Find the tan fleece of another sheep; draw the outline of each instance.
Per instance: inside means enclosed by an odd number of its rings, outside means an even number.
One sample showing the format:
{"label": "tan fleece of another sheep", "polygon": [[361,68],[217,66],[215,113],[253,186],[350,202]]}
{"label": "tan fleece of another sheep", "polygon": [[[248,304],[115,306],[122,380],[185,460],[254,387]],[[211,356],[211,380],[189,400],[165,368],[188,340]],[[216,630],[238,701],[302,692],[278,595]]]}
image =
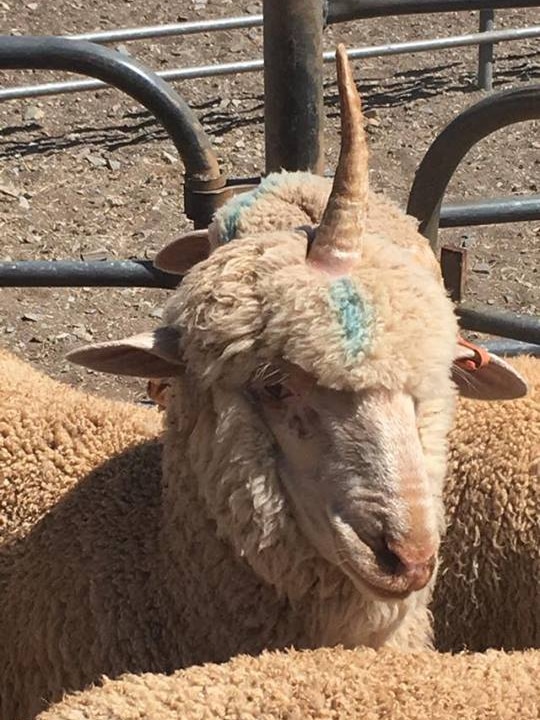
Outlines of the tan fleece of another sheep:
{"label": "tan fleece of another sheep", "polygon": [[483,403],[461,400],[450,440],[449,472],[445,487],[447,530],[441,549],[441,564],[433,603],[437,646],[443,650],[464,648],[482,650],[488,647],[513,648],[540,647],[540,360],[528,357],[512,359],[512,364],[528,381],[530,390],[527,397],[512,402]]}
{"label": "tan fleece of another sheep", "polygon": [[323,720],[490,720],[537,720],[540,700],[538,681],[540,674],[540,651],[507,654],[494,651],[481,654],[451,656],[429,652],[404,655],[392,649],[351,651],[334,648],[300,652],[264,653],[258,658],[240,656],[223,665],[210,664],[175,673],[171,676],[144,674],[140,676],[127,675],[115,681],[105,680],[103,686],[70,696],[40,715],[39,720],[167,720]]}
{"label": "tan fleece of another sheep", "polygon": [[[38,711],[50,685],[44,669],[56,657],[55,683],[64,660],[68,666],[62,682],[78,689],[104,672],[92,649],[99,640],[110,647],[109,668],[127,668],[120,660],[118,647],[123,647],[132,671],[139,667],[132,658],[136,651],[142,655],[156,631],[152,621],[140,622],[141,632],[135,632],[131,606],[141,609],[132,599],[148,581],[148,568],[143,561],[145,537],[154,538],[159,491],[162,416],[156,411],[92,396],[57,382],[2,349],[0,353],[0,538],[0,716],[18,720]],[[17,696],[18,673],[8,669],[16,654],[28,674],[22,698]],[[128,595],[124,607],[115,609],[112,600],[121,589]],[[92,624],[90,609],[103,615],[101,625]],[[150,659],[146,669],[164,670],[164,665]],[[21,625],[17,630],[16,615],[22,612]],[[52,633],[55,639],[49,644],[46,638]],[[70,593],[74,604],[65,603]],[[137,552],[142,561],[132,561]],[[70,641],[76,645],[69,655]],[[36,649],[27,643],[37,643]]]}
{"label": "tan fleece of another sheep", "polygon": [[[0,348],[0,375],[3,380],[0,387],[0,545],[10,537],[24,535],[74,485],[99,467],[104,483],[118,473],[126,476],[139,475],[148,462],[157,463],[159,454],[155,438],[162,429],[162,417],[153,409],[143,409],[127,403],[115,402],[83,393],[52,379]],[[146,440],[153,441],[127,454],[127,449]]]}

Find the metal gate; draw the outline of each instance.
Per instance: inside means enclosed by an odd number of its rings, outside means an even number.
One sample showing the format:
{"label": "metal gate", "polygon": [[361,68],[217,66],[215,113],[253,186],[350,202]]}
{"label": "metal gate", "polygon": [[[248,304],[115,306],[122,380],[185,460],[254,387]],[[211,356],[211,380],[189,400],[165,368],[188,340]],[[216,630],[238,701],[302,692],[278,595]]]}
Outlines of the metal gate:
{"label": "metal gate", "polygon": [[[356,18],[401,14],[511,7],[537,6],[532,2],[470,2],[425,0],[392,2],[388,0],[290,0],[286,3],[264,0],[264,57],[266,173],[279,168],[321,170],[323,109],[322,96],[322,39],[325,22],[339,22]],[[0,69],[50,69],[77,72],[114,86],[136,99],[155,116],[171,138],[185,166],[184,210],[196,227],[206,227],[216,209],[233,195],[255,185],[260,178],[224,178],[206,133],[184,100],[165,81],[132,58],[85,40],[48,37],[0,37]],[[440,134],[426,154],[418,170],[409,198],[408,212],[417,217],[435,252],[439,254],[438,228],[540,219],[540,197],[490,199],[466,204],[442,205],[444,192],[461,159],[473,145],[487,135],[514,122],[540,118],[540,84],[492,95],[463,112]],[[179,279],[157,270],[150,261],[25,261],[0,263],[0,286],[105,286],[174,287]],[[540,352],[540,320],[535,317],[459,304],[457,310],[463,327],[537,345],[497,344],[508,352]],[[462,277],[461,253],[444,247],[441,257],[443,273],[448,287],[459,302]]]}

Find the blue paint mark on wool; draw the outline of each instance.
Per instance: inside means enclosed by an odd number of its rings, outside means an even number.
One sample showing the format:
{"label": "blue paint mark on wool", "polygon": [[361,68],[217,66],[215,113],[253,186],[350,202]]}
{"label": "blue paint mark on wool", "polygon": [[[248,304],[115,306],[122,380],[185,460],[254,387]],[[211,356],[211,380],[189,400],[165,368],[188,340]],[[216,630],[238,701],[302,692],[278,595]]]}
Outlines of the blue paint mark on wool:
{"label": "blue paint mark on wool", "polygon": [[372,322],[372,310],[361,297],[350,278],[340,278],[332,283],[329,291],[332,304],[337,314],[338,320],[344,335],[348,353],[351,357],[356,357],[369,341]]}
{"label": "blue paint mark on wool", "polygon": [[246,210],[250,208],[265,192],[276,187],[279,183],[279,176],[274,175],[265,178],[255,190],[241,194],[236,197],[227,204],[227,213],[222,220],[224,228],[220,236],[220,241],[225,244],[229,242],[235,238],[239,220]]}

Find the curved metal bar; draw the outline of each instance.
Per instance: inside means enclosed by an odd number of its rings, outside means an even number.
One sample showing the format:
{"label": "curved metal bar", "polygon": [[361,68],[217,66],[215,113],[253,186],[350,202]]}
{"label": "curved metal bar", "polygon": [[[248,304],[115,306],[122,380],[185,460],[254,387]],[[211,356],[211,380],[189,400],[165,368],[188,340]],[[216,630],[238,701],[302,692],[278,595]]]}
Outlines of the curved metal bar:
{"label": "curved metal bar", "polygon": [[448,184],[460,162],[470,149],[482,139],[497,130],[513,123],[540,118],[540,85],[531,85],[525,87],[501,92],[478,102],[460,114],[440,133],[427,152],[418,168],[409,198],[407,213],[416,217],[420,222],[420,230],[429,240],[434,251],[438,254],[438,234],[441,204]]}
{"label": "curved metal bar", "polygon": [[[477,142],[497,130],[513,123],[540,118],[540,85],[532,85],[527,87],[505,91],[489,97],[475,104],[456,117],[438,136],[425,155],[417,171],[409,198],[407,212],[420,220],[420,231],[427,237],[434,252],[439,255],[438,238],[442,201],[449,182],[462,159]],[[507,337],[527,342],[540,344],[540,321],[538,317],[521,315],[497,310],[474,308],[459,304],[456,309],[464,328]],[[490,214],[493,208],[482,208]]]}
{"label": "curved metal bar", "polygon": [[202,184],[208,189],[209,182],[212,189],[223,186],[225,182],[221,176],[219,166],[209,140],[199,122],[187,104],[169,85],[140,63],[132,58],[104,47],[88,42],[48,36],[38,37],[22,37],[0,36],[0,69],[42,69],[75,72],[101,80],[121,90],[139,102],[152,113],[165,129],[176,147],[185,166],[187,184]]}

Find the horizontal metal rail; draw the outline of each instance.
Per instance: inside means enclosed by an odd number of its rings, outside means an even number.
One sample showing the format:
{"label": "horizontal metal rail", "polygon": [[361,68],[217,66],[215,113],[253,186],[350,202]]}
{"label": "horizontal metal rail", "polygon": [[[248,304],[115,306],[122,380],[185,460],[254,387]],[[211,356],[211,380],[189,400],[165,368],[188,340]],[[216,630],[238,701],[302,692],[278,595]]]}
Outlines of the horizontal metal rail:
{"label": "horizontal metal rail", "polygon": [[[540,25],[530,27],[470,34],[425,40],[395,43],[352,49],[347,52],[352,59],[359,59],[413,53],[425,52],[492,43],[507,42],[540,37]],[[156,75],[165,80],[185,80],[261,71],[263,67],[263,59],[171,69],[155,72]],[[4,101],[29,97],[49,96],[61,94],[99,90],[106,87],[106,83],[92,80],[54,82],[0,89],[0,101]],[[335,53],[331,51],[323,53],[324,63],[335,63]]]}
{"label": "horizontal metal rail", "polygon": [[334,23],[358,19],[379,17],[383,16],[464,11],[469,11],[487,9],[505,9],[535,7],[539,6],[537,0],[525,0],[521,1],[505,0],[327,0],[327,23]]}
{"label": "horizontal metal rail", "polygon": [[165,273],[154,267],[152,261],[132,260],[94,261],[72,261],[68,260],[56,261],[30,261],[0,262],[0,287],[139,287],[172,288],[177,287],[179,280],[178,276]]}
{"label": "horizontal metal rail", "polygon": [[504,339],[495,339],[497,340],[477,341],[477,343],[491,352],[497,355],[507,356],[512,357],[525,354],[535,356],[540,356],[540,344],[536,344]]}
{"label": "horizontal metal rail", "polygon": [[[181,280],[178,276],[165,273],[155,268],[151,261],[130,260],[88,262],[78,261],[24,261],[0,263],[0,286],[7,287],[147,287],[169,289],[176,287]],[[508,337],[516,340],[540,345],[540,322],[533,316],[516,314],[489,309],[470,308],[462,304],[456,310],[461,319],[463,326],[471,330]]]}
{"label": "horizontal metal rail", "polygon": [[[156,270],[149,261],[134,260],[88,261],[0,261],[0,287],[44,287],[48,286],[65,287],[95,286],[140,287],[173,287],[178,283],[178,278]],[[485,200],[470,203],[442,205],[440,227],[461,227],[475,225],[534,220],[540,219],[540,197],[520,198],[513,199],[506,198]],[[227,182],[232,188],[236,183],[247,188],[257,184],[261,178],[237,179],[232,178]]]}
{"label": "horizontal metal rail", "polygon": [[178,23],[109,30],[69,35],[63,36],[70,39],[89,41],[99,43],[125,42],[144,39],[187,35],[207,32],[249,28],[263,25],[263,14],[252,15],[204,20],[189,21]]}
{"label": "horizontal metal rail", "polygon": [[[330,0],[326,5],[326,23],[331,24],[343,22],[347,20],[392,15],[433,13],[463,10],[537,7],[538,2],[533,0],[501,0],[459,1],[439,2],[435,0],[426,0],[422,2],[406,0],[389,1],[385,0]],[[71,39],[103,43],[127,42],[145,39],[181,36],[200,33],[249,28],[263,26],[263,14],[235,16],[235,17],[188,21],[177,23],[144,26],[73,34],[64,36]]]}
{"label": "horizontal metal rail", "polygon": [[526,197],[508,198],[496,198],[464,203],[443,204],[440,214],[440,222],[439,227],[444,228],[519,222],[526,221],[540,220],[540,195]]}
{"label": "horizontal metal rail", "polygon": [[460,324],[468,330],[501,336],[529,343],[540,344],[540,320],[538,316],[527,315],[492,309],[485,309],[477,306],[471,307],[465,304],[456,305],[456,312],[460,320]]}

